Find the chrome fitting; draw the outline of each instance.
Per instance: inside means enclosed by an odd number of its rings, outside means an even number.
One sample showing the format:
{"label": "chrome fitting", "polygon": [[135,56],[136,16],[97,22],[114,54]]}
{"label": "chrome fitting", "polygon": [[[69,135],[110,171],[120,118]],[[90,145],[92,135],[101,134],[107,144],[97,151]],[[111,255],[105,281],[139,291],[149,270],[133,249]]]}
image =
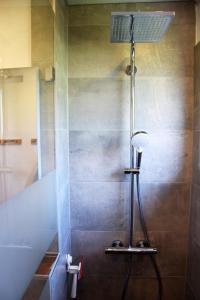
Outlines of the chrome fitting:
{"label": "chrome fitting", "polygon": [[105,249],[105,253],[108,254],[141,254],[145,255],[152,254],[157,254],[158,251],[157,248],[145,247],[142,248],[140,247],[108,247],[106,248]]}
{"label": "chrome fitting", "polygon": [[126,174],[139,174],[140,173],[140,169],[138,168],[127,168],[122,171]]}

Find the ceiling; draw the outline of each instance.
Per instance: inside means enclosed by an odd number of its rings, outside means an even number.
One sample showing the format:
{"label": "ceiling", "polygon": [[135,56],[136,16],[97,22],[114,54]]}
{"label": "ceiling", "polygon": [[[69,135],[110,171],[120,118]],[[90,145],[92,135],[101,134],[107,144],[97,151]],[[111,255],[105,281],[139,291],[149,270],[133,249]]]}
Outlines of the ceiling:
{"label": "ceiling", "polygon": [[[126,1],[120,0],[67,0],[68,5],[77,5],[94,4],[98,4],[115,3],[129,3],[150,2],[179,2],[184,1],[182,0],[124,0]],[[184,0],[186,2],[193,2],[193,0]]]}

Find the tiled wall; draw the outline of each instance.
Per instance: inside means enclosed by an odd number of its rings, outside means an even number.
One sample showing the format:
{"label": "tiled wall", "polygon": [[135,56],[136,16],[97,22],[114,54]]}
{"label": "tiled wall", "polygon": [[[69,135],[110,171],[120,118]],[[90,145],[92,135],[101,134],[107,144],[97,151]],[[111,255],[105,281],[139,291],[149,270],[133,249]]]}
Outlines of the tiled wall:
{"label": "tiled wall", "polygon": [[[152,244],[159,249],[158,260],[164,284],[164,300],[182,300],[184,296],[185,275],[188,237],[188,226],[190,198],[192,139],[193,79],[193,51],[195,36],[195,17],[193,3],[174,3],[73,6],[69,8],[69,91],[70,113],[70,159],[72,250],[74,256],[84,256],[85,276],[79,287],[79,299],[83,300],[96,299],[119,299],[128,264],[127,257],[109,257],[104,254],[104,247],[111,245],[113,240],[120,239],[127,244],[129,190],[127,177],[123,175],[122,169],[129,166],[129,77],[125,75],[124,70],[129,61],[129,44],[109,44],[110,29],[110,11],[161,10],[176,11],[176,17],[164,39],[158,44],[139,44],[136,48],[137,79],[136,84],[136,128],[149,131],[149,143],[144,149],[141,179],[141,186],[145,214]],[[138,257],[134,260],[133,272],[129,289],[129,299],[141,300],[146,299],[156,299],[157,287],[155,276],[148,258]],[[142,238],[136,211],[135,240]]]}
{"label": "tiled wall", "polygon": [[198,279],[200,275],[200,237],[199,233],[200,227],[200,182],[199,178],[200,172],[199,167],[200,135],[200,90],[199,86],[200,74],[200,44],[199,42],[195,49],[195,88],[194,111],[194,131],[193,135],[194,139],[193,148],[193,167],[192,190],[192,198],[190,218],[190,229],[189,252],[188,266],[187,287],[187,295],[186,300],[198,300],[200,297],[200,292],[199,281]]}

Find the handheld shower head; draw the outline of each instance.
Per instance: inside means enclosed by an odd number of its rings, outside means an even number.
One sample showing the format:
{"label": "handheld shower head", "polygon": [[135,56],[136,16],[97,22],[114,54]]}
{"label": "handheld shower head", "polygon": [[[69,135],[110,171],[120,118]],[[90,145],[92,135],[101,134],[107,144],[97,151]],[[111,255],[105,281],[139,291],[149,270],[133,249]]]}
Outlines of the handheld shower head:
{"label": "handheld shower head", "polygon": [[142,158],[143,148],[148,142],[148,133],[145,131],[138,131],[133,134],[131,142],[132,142],[132,146],[136,149],[136,167],[139,169],[141,166],[141,162]]}
{"label": "handheld shower head", "polygon": [[148,144],[148,133],[145,131],[139,131],[135,132],[132,136],[132,140],[131,138],[132,144],[132,146],[138,150],[138,152],[142,152],[142,148]]}

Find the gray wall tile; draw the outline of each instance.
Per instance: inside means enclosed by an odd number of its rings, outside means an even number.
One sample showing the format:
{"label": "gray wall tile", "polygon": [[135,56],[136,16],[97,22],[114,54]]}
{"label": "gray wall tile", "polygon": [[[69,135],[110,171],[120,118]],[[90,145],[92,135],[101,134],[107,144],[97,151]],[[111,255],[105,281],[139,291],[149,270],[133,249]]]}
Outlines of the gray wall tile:
{"label": "gray wall tile", "polygon": [[135,120],[137,127],[150,130],[157,130],[158,128],[161,130],[177,130],[192,129],[192,118],[193,96],[193,78],[188,77],[176,78],[171,78],[159,77],[155,78],[151,77],[147,77],[143,78],[139,77],[136,80],[136,113]]}
{"label": "gray wall tile", "polygon": [[78,180],[79,181],[124,181],[128,179],[123,173],[123,168],[129,166],[129,148],[128,144],[129,138],[129,132],[124,132],[114,131],[110,132],[74,131],[70,131],[70,175],[72,181]]}
{"label": "gray wall tile", "polygon": [[[129,46],[121,44],[115,45],[110,43],[110,26],[85,26],[80,28],[78,27],[69,27],[69,49],[70,53],[69,76],[71,78],[103,78],[108,77],[119,78],[123,78],[127,77],[123,71],[124,61],[125,59],[129,58]],[[100,52],[99,49],[103,49],[105,50]]]}
{"label": "gray wall tile", "polygon": [[192,144],[192,135],[190,131],[181,131],[167,132],[160,131],[156,132],[149,132],[148,140],[146,146],[144,146],[143,159],[141,173],[141,181],[144,182],[184,182],[189,183],[191,179],[191,162],[192,156],[191,152]]}
{"label": "gray wall tile", "polygon": [[[170,183],[172,184],[163,183],[165,184],[157,183],[141,183],[141,195],[143,208],[146,221],[149,230],[154,231],[171,231],[182,232],[186,233],[188,229],[189,218],[190,204],[188,200],[190,196],[190,184],[178,184]],[[138,217],[136,225],[139,229],[139,222]]]}
{"label": "gray wall tile", "polygon": [[71,182],[71,223],[72,229],[91,230],[89,229],[96,230],[127,230],[127,209],[129,197],[129,183],[125,182],[94,182],[92,185],[91,182]]}
{"label": "gray wall tile", "polygon": [[69,79],[70,95],[70,130],[92,130],[96,131],[123,130],[129,130],[129,81],[106,79]]}
{"label": "gray wall tile", "polygon": [[[71,178],[72,180],[89,181],[125,181],[129,178],[123,174],[123,169],[129,166],[129,136],[128,132],[121,132],[117,131],[107,132],[96,132],[70,131],[70,162]],[[164,140],[162,131],[157,133],[151,133],[148,140],[149,142],[146,146],[144,151],[141,176],[141,180],[147,182],[159,181],[160,182],[190,182],[191,176],[191,152],[192,138],[190,132],[172,132],[164,134]]]}

